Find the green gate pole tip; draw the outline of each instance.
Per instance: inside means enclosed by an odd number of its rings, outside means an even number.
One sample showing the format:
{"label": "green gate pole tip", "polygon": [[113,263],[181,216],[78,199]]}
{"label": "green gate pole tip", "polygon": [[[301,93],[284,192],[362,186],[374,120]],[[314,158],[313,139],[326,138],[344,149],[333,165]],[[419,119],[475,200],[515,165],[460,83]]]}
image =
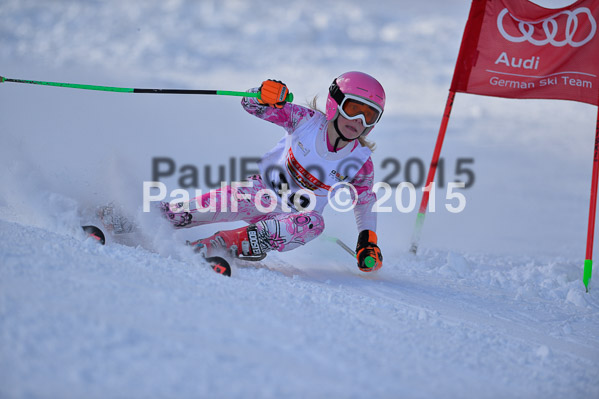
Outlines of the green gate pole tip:
{"label": "green gate pole tip", "polygon": [[584,267],[583,282],[586,288],[586,291],[588,294],[589,290],[589,286],[591,278],[592,272],[592,261],[591,259],[587,259],[584,263]]}
{"label": "green gate pole tip", "polygon": [[5,78],[2,76],[0,76],[0,83],[1,83],[5,81]]}

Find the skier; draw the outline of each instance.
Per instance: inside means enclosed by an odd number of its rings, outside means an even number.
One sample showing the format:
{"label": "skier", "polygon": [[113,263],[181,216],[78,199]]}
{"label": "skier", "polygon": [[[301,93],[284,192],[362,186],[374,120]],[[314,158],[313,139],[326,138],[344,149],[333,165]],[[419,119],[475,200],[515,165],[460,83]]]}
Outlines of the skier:
{"label": "skier", "polygon": [[[260,174],[249,177],[245,184],[230,185],[195,198],[186,203],[170,204],[166,202],[161,203],[161,209],[165,217],[178,229],[219,222],[246,221],[248,226],[216,233],[212,236],[191,243],[195,250],[207,257],[224,253],[243,259],[256,260],[263,259],[270,250],[288,251],[305,244],[324,231],[322,212],[328,202],[329,192],[338,183],[350,184],[354,187],[355,217],[359,233],[356,249],[359,270],[368,272],[382,268],[382,254],[377,244],[376,215],[372,209],[377,197],[372,190],[374,176],[371,156],[372,144],[364,140],[381,118],[385,103],[385,94],[380,82],[363,72],[347,72],[334,79],[329,89],[325,113],[309,108],[285,102],[289,90],[283,82],[269,79],[249,92],[260,92],[259,99],[247,97],[242,98],[242,106],[248,113],[284,128],[287,134],[259,162]],[[222,208],[222,201],[233,201],[232,205]]]}

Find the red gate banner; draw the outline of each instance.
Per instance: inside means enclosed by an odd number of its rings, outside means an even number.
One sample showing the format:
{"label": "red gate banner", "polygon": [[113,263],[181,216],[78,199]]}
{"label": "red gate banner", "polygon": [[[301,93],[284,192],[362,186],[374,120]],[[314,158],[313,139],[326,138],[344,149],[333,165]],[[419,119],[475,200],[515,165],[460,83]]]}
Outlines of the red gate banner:
{"label": "red gate banner", "polygon": [[599,0],[580,0],[567,7],[556,9],[547,9],[525,0],[473,0],[465,30],[450,91],[501,97],[529,99],[557,99],[570,100],[599,105],[599,34],[598,30],[599,12]]}

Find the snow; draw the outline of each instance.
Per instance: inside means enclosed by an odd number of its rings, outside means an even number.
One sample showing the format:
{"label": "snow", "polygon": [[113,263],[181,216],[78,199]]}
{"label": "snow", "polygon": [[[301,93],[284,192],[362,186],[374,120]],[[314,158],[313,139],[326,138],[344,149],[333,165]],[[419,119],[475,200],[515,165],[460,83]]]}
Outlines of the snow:
{"label": "snow", "polygon": [[[212,166],[212,181],[220,164],[231,175],[230,160],[260,156],[280,138],[281,130],[245,114],[234,97],[119,94],[5,83],[0,86],[0,138],[0,398],[292,397],[525,398],[599,397],[599,301],[595,290],[585,293],[582,280],[596,107],[564,101],[517,101],[458,94],[443,151],[446,183],[464,177],[455,173],[458,158],[474,158],[475,185],[463,191],[467,201],[464,213],[447,212],[446,187],[437,187],[436,211],[427,215],[418,256],[408,253],[416,212],[401,213],[389,200],[394,212],[380,214],[378,231],[385,260],[383,270],[373,275],[361,273],[344,251],[323,238],[290,253],[271,254],[256,266],[233,265],[233,278],[219,276],[203,265],[182,243],[214,233],[221,225],[173,232],[159,220],[146,217],[144,246],[126,246],[109,239],[105,247],[85,238],[78,225],[87,221],[89,208],[116,200],[131,209],[141,209],[142,182],[151,178],[152,157],[166,157],[201,170],[201,188],[206,189],[205,166]],[[48,2],[5,0],[0,4],[2,77],[133,87],[245,90],[270,77],[285,80],[300,104],[317,94],[322,108],[330,80],[347,69],[365,70],[383,81],[389,100],[385,116],[371,135],[378,145],[374,158],[376,177],[381,180],[393,171],[383,160],[399,159],[402,169],[391,181],[403,180],[408,159],[430,160],[469,5],[468,1],[378,1],[374,7],[358,1],[331,2],[305,1],[282,5],[242,1]],[[357,235],[352,213],[335,213],[328,208],[325,233],[353,245]],[[180,174],[162,180],[175,190]],[[537,1],[555,8],[570,1]]]}
{"label": "snow", "polygon": [[580,290],[575,264],[559,261],[540,263],[533,259],[511,260],[493,256],[475,257],[429,250],[415,260],[408,254],[398,256],[376,276],[368,276],[336,263],[297,268],[287,264],[281,254],[269,263],[273,270],[262,268],[235,268],[233,278],[222,277],[189,259],[178,259],[116,244],[104,247],[77,234],[68,235],[3,221],[0,225],[2,249],[2,397],[425,397],[593,397],[597,372],[597,301]]}

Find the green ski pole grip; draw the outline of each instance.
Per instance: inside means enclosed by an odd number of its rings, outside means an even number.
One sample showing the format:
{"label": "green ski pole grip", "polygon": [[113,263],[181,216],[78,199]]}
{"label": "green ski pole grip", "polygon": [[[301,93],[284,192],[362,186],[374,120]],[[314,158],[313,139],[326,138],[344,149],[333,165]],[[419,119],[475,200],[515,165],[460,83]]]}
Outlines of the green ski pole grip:
{"label": "green ski pole grip", "polygon": [[373,268],[374,267],[376,263],[375,259],[371,256],[367,256],[364,261],[365,265],[369,268]]}
{"label": "green ski pole grip", "polygon": [[[245,93],[245,96],[250,97],[254,97],[258,99],[261,99],[260,94],[259,92],[255,93]],[[288,102],[293,102],[294,97],[292,93],[290,93],[286,96],[285,101]]]}
{"label": "green ski pole grip", "polygon": [[[260,93],[258,92],[255,93],[249,92],[230,91],[218,90],[215,94],[222,95],[235,96],[244,97],[248,97],[260,99]],[[293,102],[294,97],[292,93],[289,93],[286,98],[285,101],[289,102]]]}

